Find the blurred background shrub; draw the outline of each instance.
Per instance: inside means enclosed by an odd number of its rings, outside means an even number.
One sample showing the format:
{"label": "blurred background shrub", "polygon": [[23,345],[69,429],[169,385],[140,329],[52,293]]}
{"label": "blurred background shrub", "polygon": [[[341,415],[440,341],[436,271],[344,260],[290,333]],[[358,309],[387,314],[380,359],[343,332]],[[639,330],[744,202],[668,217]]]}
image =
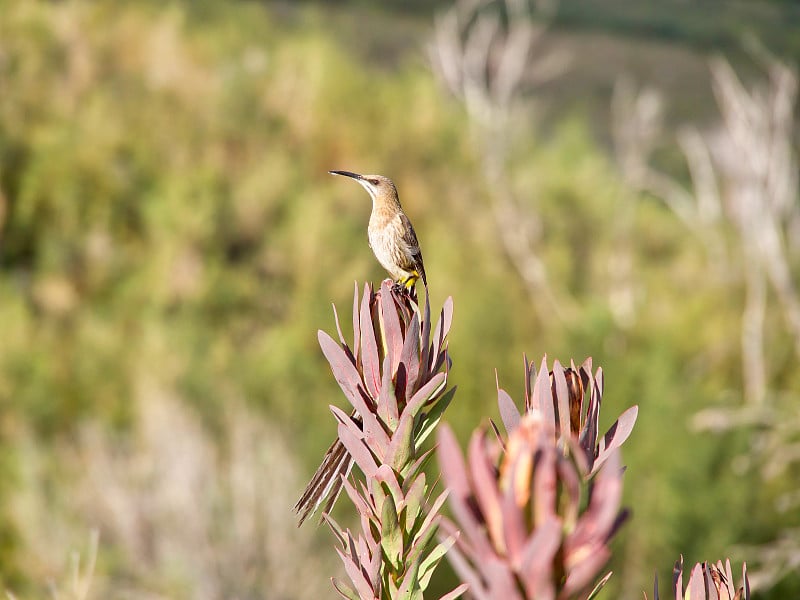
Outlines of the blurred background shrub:
{"label": "blurred background shrub", "polygon": [[[283,2],[36,2],[1,0],[0,30],[0,584],[21,597],[39,597],[63,578],[71,551],[86,549],[91,530],[99,531],[93,597],[319,597],[338,567],[310,527],[294,533],[289,509],[335,431],[326,406],[340,396],[316,344],[316,329],[333,330],[330,302],[349,307],[353,281],[384,277],[366,245],[367,199],[329,182],[329,168],[382,173],[394,179],[424,248],[434,307],[451,294],[457,307],[450,339],[456,397],[446,417],[463,441],[484,415],[495,416],[495,367],[501,382],[518,381],[523,355],[591,356],[606,369],[606,416],[638,403],[638,428],[625,447],[625,504],[634,508],[633,520],[615,542],[608,597],[639,598],[657,568],[663,581],[679,553],[691,563],[729,554],[754,570],[763,558],[762,598],[800,597],[796,572],[798,511],[798,338],[791,307],[800,249],[791,67],[797,56],[798,9],[790,2],[616,2],[604,4],[572,0],[520,9],[520,3],[486,4],[455,30],[463,42],[483,14],[497,19],[496,53],[519,23],[532,45],[521,64],[537,66],[484,121],[464,97],[464,78],[448,81],[433,57],[449,3]],[[735,220],[729,193],[748,172],[753,159],[737,155],[727,172],[708,135],[733,130],[725,115],[724,85],[752,92],[785,117],[752,121],[770,133],[784,127],[789,151],[763,156],[766,164],[782,155],[785,194],[773,202],[757,184],[749,207],[774,218],[784,286],[778,287],[768,254],[752,254],[746,219]],[[717,182],[719,218],[703,222],[677,210],[670,194],[682,189],[692,209],[712,180]],[[684,160],[683,125],[705,137],[711,162]],[[496,66],[490,53],[484,65],[489,84]],[[717,175],[698,179],[697,167],[706,164]],[[555,55],[550,72],[539,61]]]}

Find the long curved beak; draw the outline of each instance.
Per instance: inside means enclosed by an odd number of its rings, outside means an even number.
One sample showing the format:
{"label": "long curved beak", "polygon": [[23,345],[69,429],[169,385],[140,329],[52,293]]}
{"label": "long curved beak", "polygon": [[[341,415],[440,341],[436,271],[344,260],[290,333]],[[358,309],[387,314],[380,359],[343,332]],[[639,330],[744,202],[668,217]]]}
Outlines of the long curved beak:
{"label": "long curved beak", "polygon": [[358,180],[362,180],[363,176],[359,174],[347,171],[339,170],[332,170],[328,173],[335,175],[339,175],[349,177]]}

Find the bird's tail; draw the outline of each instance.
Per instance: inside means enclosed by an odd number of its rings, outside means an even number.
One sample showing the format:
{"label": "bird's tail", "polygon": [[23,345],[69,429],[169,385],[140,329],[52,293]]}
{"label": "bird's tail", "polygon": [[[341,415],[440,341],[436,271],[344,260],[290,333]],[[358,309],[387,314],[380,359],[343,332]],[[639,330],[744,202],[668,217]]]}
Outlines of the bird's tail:
{"label": "bird's tail", "polygon": [[333,507],[341,491],[343,484],[343,477],[347,477],[353,465],[353,459],[338,438],[330,447],[326,453],[321,464],[306,487],[301,497],[294,507],[294,511],[299,514],[299,520],[298,527],[311,515],[316,512],[320,505],[328,498],[323,512],[328,513]]}

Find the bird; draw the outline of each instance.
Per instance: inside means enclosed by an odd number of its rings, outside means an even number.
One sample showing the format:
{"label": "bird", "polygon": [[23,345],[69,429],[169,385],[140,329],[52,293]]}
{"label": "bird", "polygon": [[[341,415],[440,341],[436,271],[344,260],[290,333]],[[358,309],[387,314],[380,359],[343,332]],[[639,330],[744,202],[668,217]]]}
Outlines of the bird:
{"label": "bird", "polygon": [[[372,210],[368,226],[368,239],[370,247],[381,265],[388,271],[398,288],[414,294],[416,282],[421,279],[427,290],[428,285],[419,243],[413,226],[401,207],[396,186],[389,178],[379,175],[362,175],[348,171],[334,170],[330,174],[344,176],[354,179],[365,188],[372,198]],[[299,517],[298,527],[328,499],[322,513],[329,513],[341,492],[344,478],[348,476],[354,461],[338,437],[327,451],[319,467],[312,477],[294,508]],[[350,416],[359,426],[362,418],[354,410]]]}
{"label": "bird", "polygon": [[368,236],[369,244],[378,261],[389,273],[397,285],[411,291],[419,279],[428,287],[421,249],[413,226],[401,207],[396,186],[390,178],[380,175],[362,175],[348,171],[332,170],[330,174],[348,177],[357,181],[369,194],[372,200],[372,209],[368,226]]}

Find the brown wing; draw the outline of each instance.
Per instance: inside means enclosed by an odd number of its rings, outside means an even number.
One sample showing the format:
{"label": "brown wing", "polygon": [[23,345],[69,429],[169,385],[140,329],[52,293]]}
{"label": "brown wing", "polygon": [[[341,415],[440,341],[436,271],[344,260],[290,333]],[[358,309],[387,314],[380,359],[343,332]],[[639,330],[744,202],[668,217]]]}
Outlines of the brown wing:
{"label": "brown wing", "polygon": [[411,254],[411,259],[414,267],[419,273],[427,289],[427,283],[422,254],[416,234],[410,221],[404,213],[400,214],[403,227],[403,241],[407,244]]}

